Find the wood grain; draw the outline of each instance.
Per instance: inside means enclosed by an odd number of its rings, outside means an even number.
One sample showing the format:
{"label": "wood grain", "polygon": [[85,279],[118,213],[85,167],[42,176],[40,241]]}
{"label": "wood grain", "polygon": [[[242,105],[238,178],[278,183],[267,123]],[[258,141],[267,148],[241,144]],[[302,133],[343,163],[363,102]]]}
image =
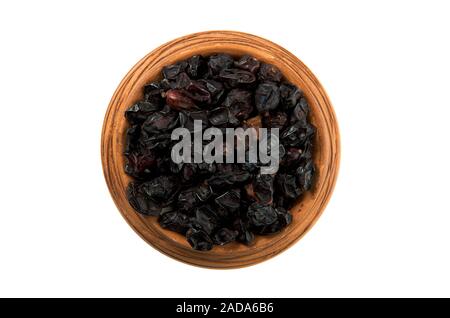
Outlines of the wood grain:
{"label": "wood grain", "polygon": [[[233,268],[251,265],[268,259],[283,251],[298,240],[311,228],[323,211],[332,193],[337,178],[340,156],[340,143],[337,121],[329,99],[322,86],[310,70],[295,56],[283,48],[265,39],[249,34],[230,31],[212,31],[188,35],[174,40],[157,48],[142,59],[131,69],[122,81],[113,96],[106,113],[102,130],[101,151],[103,169],[106,181],[114,201],[122,215],[129,224],[142,238],[159,251],[178,260],[194,265],[212,268]],[[142,98],[142,89],[143,85],[157,78],[163,66],[196,54],[208,55],[217,52],[224,52],[234,55],[250,54],[263,61],[276,65],[289,81],[302,88],[311,107],[311,121],[317,128],[314,158],[318,174],[314,188],[302,198],[300,202],[293,208],[293,223],[280,233],[270,236],[257,236],[255,244],[249,247],[236,243],[215,247],[210,252],[193,251],[182,235],[162,229],[158,224],[155,217],[145,217],[135,212],[128,202],[126,196],[126,188],[131,178],[124,173],[124,161],[123,150],[127,125],[124,116],[124,111],[135,102]]]}

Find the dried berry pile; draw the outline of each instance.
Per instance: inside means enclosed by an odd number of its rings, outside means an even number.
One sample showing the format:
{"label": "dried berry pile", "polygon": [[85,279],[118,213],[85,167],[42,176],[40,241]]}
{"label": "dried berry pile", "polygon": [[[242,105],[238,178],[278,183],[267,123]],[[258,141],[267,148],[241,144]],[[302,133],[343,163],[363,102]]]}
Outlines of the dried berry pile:
{"label": "dried berry pile", "polygon": [[[125,149],[126,163],[125,172],[134,178],[127,190],[128,200],[135,210],[144,215],[158,216],[159,223],[163,228],[182,233],[195,250],[210,250],[214,244],[222,245],[234,241],[251,245],[255,234],[263,235],[278,232],[293,220],[289,209],[296,200],[312,186],[315,171],[312,158],[313,138],[316,129],[308,122],[309,106],[300,89],[285,81],[282,74],[275,66],[261,62],[249,55],[236,59],[226,54],[217,54],[206,57],[197,55],[183,61],[164,67],[162,71],[162,80],[144,86],[144,99],[129,108],[125,114],[129,124]],[[178,141],[171,141],[171,131],[177,127],[184,127],[193,132],[193,120],[202,120],[203,129],[210,127],[263,127],[280,129],[280,166],[276,175],[260,174],[260,164],[250,163],[237,164],[217,163],[190,163],[174,164],[170,155],[172,146]]]}

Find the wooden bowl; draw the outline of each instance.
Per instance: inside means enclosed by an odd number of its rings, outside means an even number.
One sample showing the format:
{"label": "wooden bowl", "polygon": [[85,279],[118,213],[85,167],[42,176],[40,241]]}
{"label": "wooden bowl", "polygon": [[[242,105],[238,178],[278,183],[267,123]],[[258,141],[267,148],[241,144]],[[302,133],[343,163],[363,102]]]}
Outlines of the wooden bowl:
{"label": "wooden bowl", "polygon": [[[326,206],[334,187],[338,170],[340,153],[338,128],[335,115],[328,97],[319,82],[309,69],[295,56],[281,47],[265,39],[245,33],[226,31],[211,31],[188,35],[169,42],[152,51],[134,66],[123,79],[113,96],[106,113],[102,133],[101,152],[104,175],[114,201],[122,215],[129,224],[142,238],[159,251],[178,260],[195,265],[212,268],[234,268],[255,264],[275,256],[296,242],[311,228]],[[131,178],[124,173],[124,158],[123,153],[127,123],[124,117],[124,110],[143,97],[142,88],[145,84],[157,78],[163,66],[168,65],[196,54],[208,55],[217,52],[224,52],[234,55],[249,54],[265,62],[276,65],[288,80],[303,90],[311,108],[311,121],[317,128],[314,158],[317,170],[316,182],[312,190],[306,194],[292,210],[293,222],[281,232],[270,236],[256,236],[255,244],[249,247],[235,242],[224,246],[215,246],[211,251],[205,252],[193,250],[186,241],[185,237],[177,233],[162,229],[157,222],[157,217],[146,217],[139,214],[131,207],[126,198],[126,188]]]}

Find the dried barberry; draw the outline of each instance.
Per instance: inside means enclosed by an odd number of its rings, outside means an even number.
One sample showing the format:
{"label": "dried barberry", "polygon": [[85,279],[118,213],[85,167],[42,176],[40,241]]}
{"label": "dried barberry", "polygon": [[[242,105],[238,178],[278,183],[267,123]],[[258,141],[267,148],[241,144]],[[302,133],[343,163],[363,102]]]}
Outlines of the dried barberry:
{"label": "dried barberry", "polygon": [[[185,235],[188,243],[196,250],[207,251],[215,245],[223,245],[235,241],[248,245],[254,242],[255,234],[262,235],[277,233],[292,222],[292,215],[289,210],[304,193],[313,187],[316,173],[313,158],[315,128],[309,120],[311,111],[306,97],[300,88],[286,81],[277,67],[247,55],[235,59],[228,54],[218,53],[207,57],[196,55],[163,68],[160,79],[144,86],[143,99],[130,106],[124,113],[129,125],[125,133],[125,172],[134,179],[128,186],[126,193],[131,206],[138,212],[147,216],[158,216],[158,222],[162,228]],[[249,146],[244,149],[247,162],[235,164],[223,163],[190,162],[174,163],[171,158],[171,150],[174,143],[171,138],[172,131],[179,127],[187,128],[190,133],[195,133],[194,120],[201,120],[201,131],[213,126],[223,131],[230,127],[279,129],[279,146],[280,168],[272,174],[261,174],[261,168],[267,166],[260,162],[249,162]],[[268,144],[268,152],[272,152],[270,141],[276,137],[257,134],[258,141]],[[236,153],[236,147],[224,142],[225,155]]]}
{"label": "dried barberry", "polygon": [[255,105],[259,112],[264,112],[278,108],[280,98],[279,93],[279,88],[276,83],[270,82],[264,82],[259,84],[255,92]]}
{"label": "dried barberry", "polygon": [[196,79],[201,77],[206,70],[206,62],[204,58],[200,55],[197,55],[193,56],[187,60],[187,65],[186,72],[191,78]]}
{"label": "dried barberry", "polygon": [[151,102],[145,101],[140,101],[135,104],[126,110],[125,115],[129,123],[133,125],[138,124],[142,124],[152,113],[161,109],[160,105]]}
{"label": "dried barberry", "polygon": [[175,110],[188,110],[193,109],[197,106],[195,104],[189,95],[185,90],[177,89],[170,89],[165,93],[166,101],[167,105],[168,105]]}
{"label": "dried barberry", "polygon": [[295,106],[303,94],[303,92],[293,85],[288,83],[282,83],[280,86],[280,95],[281,103],[285,109],[290,109]]}
{"label": "dried barberry", "polygon": [[214,75],[218,75],[222,70],[230,68],[233,64],[234,60],[230,55],[226,54],[217,54],[209,57],[208,64],[209,71]]}
{"label": "dried barberry", "polygon": [[258,75],[259,80],[261,81],[265,81],[280,82],[283,76],[279,69],[275,66],[271,64],[263,63],[262,63],[259,70]]}
{"label": "dried barberry", "polygon": [[248,71],[237,69],[223,69],[219,74],[219,78],[223,80],[225,82],[231,87],[247,87],[254,83],[255,83],[256,79],[255,75],[252,73]]}
{"label": "dried barberry", "polygon": [[255,58],[249,55],[244,55],[244,56],[239,59],[239,60],[234,62],[235,67],[245,70],[249,71],[252,73],[256,73],[258,70],[260,66],[260,62]]}

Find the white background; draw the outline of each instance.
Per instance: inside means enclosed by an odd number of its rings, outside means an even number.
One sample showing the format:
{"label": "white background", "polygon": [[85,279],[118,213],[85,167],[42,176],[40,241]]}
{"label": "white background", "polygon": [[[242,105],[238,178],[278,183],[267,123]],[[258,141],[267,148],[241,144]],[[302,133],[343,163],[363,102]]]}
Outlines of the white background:
{"label": "white background", "polygon": [[[203,1],[170,1],[2,1],[0,5],[0,92],[1,96],[0,217],[0,296],[108,296],[209,297],[418,296],[450,296],[450,154],[448,138],[450,134],[450,8],[447,1]],[[324,214],[315,226],[299,243],[274,259],[249,268],[224,271],[196,268],[170,259],[150,247],[133,232],[116,209],[105,184],[100,162],[100,136],[103,117],[112,94],[126,72],[149,51],[170,40],[189,33],[214,29],[228,29],[253,33],[278,43],[302,59],[320,79],[334,104],[342,135],[342,162],[336,190]]]}

